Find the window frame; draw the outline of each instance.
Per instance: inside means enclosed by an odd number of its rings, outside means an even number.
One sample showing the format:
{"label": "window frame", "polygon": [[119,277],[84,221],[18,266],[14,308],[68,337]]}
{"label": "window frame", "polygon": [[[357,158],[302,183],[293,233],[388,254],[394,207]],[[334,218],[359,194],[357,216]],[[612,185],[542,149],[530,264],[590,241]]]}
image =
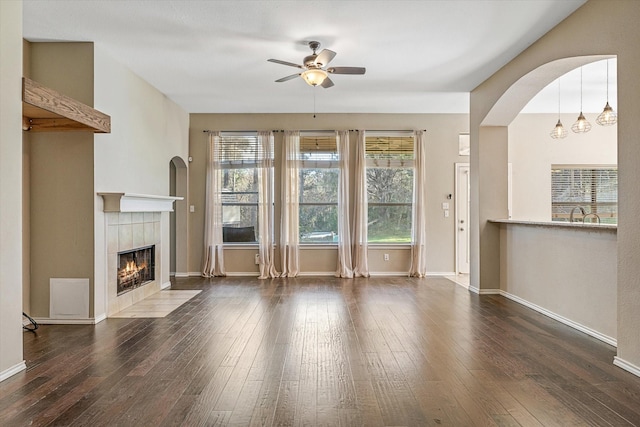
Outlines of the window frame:
{"label": "window frame", "polygon": [[[591,213],[597,214],[602,223],[617,224],[618,220],[618,166],[613,164],[609,165],[571,164],[553,164],[551,167],[550,187],[551,185],[551,222],[569,222],[570,213],[564,212],[557,212],[558,208],[581,207],[586,209],[588,214]],[[554,180],[555,172],[568,170],[575,171],[579,171],[591,175],[587,177],[591,180],[589,185],[590,201],[554,201],[556,194],[556,186],[561,184],[555,184]],[[598,176],[597,171],[602,171],[615,172],[615,201],[598,201],[599,187],[597,182]],[[614,212],[606,212],[598,208],[610,208],[614,206]]]}
{"label": "window frame", "polygon": [[[260,225],[259,223],[258,212],[260,200],[258,177],[254,183],[256,191],[224,191],[224,175],[226,170],[241,169],[253,170],[253,174],[257,175],[259,167],[259,157],[258,136],[257,132],[242,132],[226,131],[220,133],[220,150],[222,154],[216,161],[218,162],[221,175],[221,204],[223,219],[224,222],[224,211],[225,207],[237,206],[241,208],[248,206],[255,208],[255,221],[253,225],[254,240],[245,242],[241,241],[223,241],[223,246],[228,247],[258,247],[258,242]],[[253,152],[253,159],[250,157],[225,156],[223,152],[226,145],[230,146],[233,139],[241,140],[243,138],[252,140],[251,142],[255,149]],[[256,202],[250,202],[224,201],[225,195],[237,195],[240,194],[256,194]],[[273,166],[274,156],[273,150],[271,156],[272,165],[270,173],[274,174]],[[223,232],[225,226],[223,221]],[[273,191],[272,187],[269,191]]]}
{"label": "window frame", "polygon": [[[298,204],[298,211],[299,243],[306,248],[316,247],[337,246],[338,242],[333,241],[313,241],[303,240],[301,216],[301,211],[303,207],[316,206],[330,206],[335,207],[336,213],[338,213],[338,183],[336,183],[335,202],[312,202],[302,201],[304,192],[301,176],[304,170],[325,169],[335,170],[338,175],[338,180],[341,172],[339,166],[339,154],[337,148],[337,136],[335,131],[320,131],[316,132],[302,131],[300,134],[300,150],[298,162],[299,195]],[[311,140],[315,138],[318,149],[315,153],[321,153],[329,157],[325,159],[321,158],[314,159],[308,158],[304,158],[304,154],[313,154],[315,152],[309,149],[305,139]],[[332,139],[331,143],[323,139]],[[337,235],[337,221],[336,223],[336,237]]]}
{"label": "window frame", "polygon": [[[414,150],[415,138],[413,131],[387,132],[382,132],[366,131],[365,138],[365,178],[367,181],[367,215],[368,219],[367,230],[367,244],[373,246],[377,249],[400,247],[412,246],[413,214],[413,195],[415,183],[415,152]],[[376,168],[379,169],[411,169],[411,197],[409,202],[372,202],[370,199],[368,170]],[[371,235],[370,228],[370,207],[383,207],[385,206],[397,206],[408,207],[410,214],[409,241],[399,241],[395,242],[381,241],[374,241],[370,240]],[[383,146],[388,144],[388,148],[380,147],[378,153],[380,158],[373,158],[368,156],[373,154],[375,150],[369,150],[369,146],[368,142],[369,138],[376,138],[379,140],[386,138],[387,142],[379,141]],[[399,153],[392,153],[391,144],[390,140],[394,139],[403,139],[410,140],[410,149],[400,147]],[[397,155],[389,157],[389,153]]]}

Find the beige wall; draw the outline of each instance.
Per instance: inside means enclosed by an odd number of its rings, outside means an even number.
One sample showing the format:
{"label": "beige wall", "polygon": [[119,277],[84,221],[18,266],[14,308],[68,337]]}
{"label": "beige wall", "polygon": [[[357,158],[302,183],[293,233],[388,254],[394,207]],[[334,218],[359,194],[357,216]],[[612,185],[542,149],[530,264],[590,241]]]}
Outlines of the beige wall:
{"label": "beige wall", "polygon": [[21,87],[20,80],[22,76],[22,3],[1,1],[0,6],[0,102],[0,263],[0,381],[24,368],[22,345],[21,309],[22,305],[22,239],[22,182]]}
{"label": "beige wall", "polygon": [[[495,270],[486,275],[482,271],[481,257],[498,257],[499,247],[484,248],[479,230],[487,219],[485,214],[493,209],[493,200],[478,198],[483,186],[487,185],[484,174],[493,165],[499,166],[499,161],[483,155],[485,144],[481,131],[481,124],[507,126],[532,96],[518,98],[517,81],[545,65],[564,58],[574,58],[572,67],[580,65],[581,56],[585,64],[594,60],[592,55],[617,55],[618,67],[618,112],[619,221],[618,230],[617,309],[618,365],[640,374],[640,302],[640,228],[637,222],[637,214],[640,210],[640,194],[637,190],[637,184],[640,180],[640,146],[637,142],[637,136],[640,132],[640,122],[634,119],[640,114],[640,81],[637,77],[637,71],[640,67],[640,49],[636,46],[640,36],[640,2],[632,0],[590,0],[583,6],[483,83],[472,91],[470,116],[472,182],[472,215],[477,228],[472,233],[472,282],[481,288],[490,287],[496,281]],[[529,89],[539,90],[569,69],[565,68],[550,73],[529,85]],[[492,110],[505,113],[492,116],[490,122],[484,120]],[[489,162],[488,166],[481,164],[484,160]],[[513,84],[516,90],[508,91]],[[514,95],[502,99],[505,94]]]}
{"label": "beige wall", "polygon": [[[592,124],[592,129],[589,133],[577,135],[570,131],[566,139],[558,140],[552,139],[549,135],[557,120],[557,114],[519,114],[509,126],[508,158],[512,166],[512,219],[540,221],[551,221],[551,165],[557,164],[580,165],[617,165],[617,126],[602,127],[595,123],[596,114],[585,114]],[[571,125],[577,117],[578,112],[561,116],[562,122]]]}
{"label": "beige wall", "polygon": [[[187,113],[152,86],[114,59],[103,49],[96,47],[94,56],[95,66],[92,72],[95,79],[95,108],[111,116],[111,134],[95,134],[94,165],[94,191],[90,200],[95,206],[95,233],[96,309],[98,314],[106,312],[106,256],[105,227],[102,197],[96,195],[97,192],[123,192],[167,196],[170,192],[170,160],[177,156],[186,162],[188,155],[188,136],[189,118]],[[162,243],[159,284],[164,285],[169,284],[170,248],[169,213],[163,213],[161,220]]]}
{"label": "beige wall", "polygon": [[[33,317],[49,318],[49,278],[90,278],[90,308],[94,300],[93,231],[93,134],[86,132],[67,133],[44,132],[31,134],[25,141],[29,146],[30,192],[30,309]],[[32,79],[91,106],[93,105],[93,43],[31,43],[29,60],[30,74]],[[88,315],[93,316],[93,309]]]}
{"label": "beige wall", "polygon": [[616,340],[616,321],[617,317],[616,294],[616,278],[617,242],[615,229],[602,230],[510,224],[502,224],[500,234],[501,282],[500,289],[508,294],[520,298],[530,304],[536,305],[573,322],[593,335],[610,343]]}
{"label": "beige wall", "polygon": [[[468,157],[458,156],[458,134],[467,131],[468,116],[464,114],[438,115],[434,114],[320,114],[314,119],[311,114],[192,114],[190,126],[190,154],[193,158],[190,168],[189,183],[190,204],[195,205],[195,212],[190,214],[190,257],[189,268],[192,273],[200,271],[202,259],[204,216],[204,187],[206,147],[207,137],[202,130],[333,130],[340,129],[401,130],[426,129],[429,154],[428,167],[428,192],[429,196],[428,211],[429,218],[428,235],[430,243],[428,250],[428,271],[432,273],[452,273],[455,268],[454,234],[455,230],[453,200],[447,200],[445,195],[454,193],[454,162],[468,162]],[[394,272],[400,274],[408,272],[410,251],[406,249],[385,249],[377,250],[370,247],[370,271],[384,273]],[[336,267],[337,250],[333,248],[325,249],[301,249],[301,273],[312,273],[325,274],[334,272]],[[225,263],[228,272],[257,272],[253,257],[258,248],[245,250],[225,250]],[[445,201],[451,203],[450,217],[445,218],[440,205]],[[282,133],[275,133],[276,157],[280,154]],[[383,253],[390,253],[390,262],[377,262]],[[276,173],[276,200],[279,199],[279,177]],[[275,218],[279,218],[279,207],[276,206]],[[276,220],[276,237],[280,226]]]}

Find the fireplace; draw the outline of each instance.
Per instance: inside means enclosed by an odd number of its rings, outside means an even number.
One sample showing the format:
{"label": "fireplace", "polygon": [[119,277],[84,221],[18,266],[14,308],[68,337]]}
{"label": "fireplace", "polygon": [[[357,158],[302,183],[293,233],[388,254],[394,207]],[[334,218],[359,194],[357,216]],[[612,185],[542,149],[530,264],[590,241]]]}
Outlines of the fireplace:
{"label": "fireplace", "polygon": [[117,295],[121,295],[139,287],[151,281],[155,280],[155,245],[152,245],[121,252],[118,252],[117,271]]}

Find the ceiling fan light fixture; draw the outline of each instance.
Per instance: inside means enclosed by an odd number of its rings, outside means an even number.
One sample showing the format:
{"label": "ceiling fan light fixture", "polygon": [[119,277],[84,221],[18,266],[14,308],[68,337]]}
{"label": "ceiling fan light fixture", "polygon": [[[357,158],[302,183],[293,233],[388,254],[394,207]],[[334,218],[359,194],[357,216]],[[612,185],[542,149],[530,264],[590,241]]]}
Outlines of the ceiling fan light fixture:
{"label": "ceiling fan light fixture", "polygon": [[319,68],[313,68],[305,71],[301,74],[302,78],[311,86],[316,86],[321,85],[328,75],[326,71]]}

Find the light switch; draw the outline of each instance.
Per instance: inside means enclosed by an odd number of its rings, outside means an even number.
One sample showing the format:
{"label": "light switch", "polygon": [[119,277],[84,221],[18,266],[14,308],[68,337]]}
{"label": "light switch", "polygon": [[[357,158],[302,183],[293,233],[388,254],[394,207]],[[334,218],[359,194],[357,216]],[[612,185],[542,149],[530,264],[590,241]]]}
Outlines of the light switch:
{"label": "light switch", "polygon": [[189,210],[191,213],[195,212],[195,207],[194,205],[190,205]]}
{"label": "light switch", "polygon": [[445,202],[443,202],[442,205],[442,209],[444,210],[448,210],[449,208],[449,203]]}

